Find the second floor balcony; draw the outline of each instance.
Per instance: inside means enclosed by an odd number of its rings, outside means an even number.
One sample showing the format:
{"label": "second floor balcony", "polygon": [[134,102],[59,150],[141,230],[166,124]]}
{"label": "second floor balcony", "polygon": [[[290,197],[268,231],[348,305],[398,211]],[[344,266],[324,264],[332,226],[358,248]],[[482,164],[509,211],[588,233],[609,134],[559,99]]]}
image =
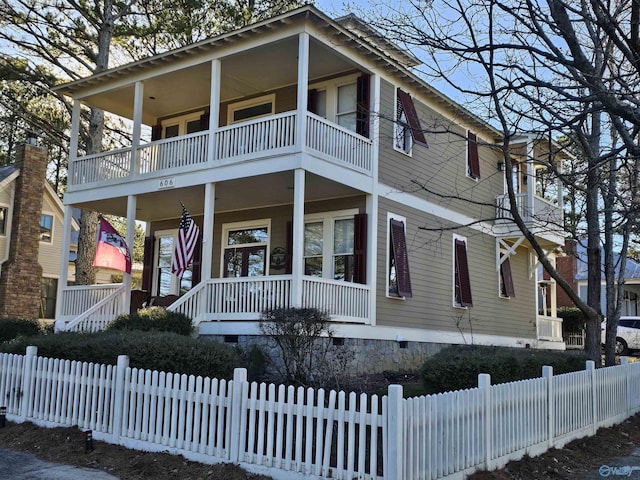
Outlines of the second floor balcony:
{"label": "second floor balcony", "polygon": [[72,192],[77,190],[91,188],[97,183],[102,185],[120,183],[145,178],[161,177],[173,174],[248,162],[278,155],[289,155],[304,151],[321,159],[369,176],[372,174],[372,141],[348,129],[309,112],[305,116],[305,138],[302,142],[297,128],[298,111],[284,113],[218,128],[212,136],[208,130],[154,141],[133,147],[104,152],[77,158],[69,165],[68,191]]}

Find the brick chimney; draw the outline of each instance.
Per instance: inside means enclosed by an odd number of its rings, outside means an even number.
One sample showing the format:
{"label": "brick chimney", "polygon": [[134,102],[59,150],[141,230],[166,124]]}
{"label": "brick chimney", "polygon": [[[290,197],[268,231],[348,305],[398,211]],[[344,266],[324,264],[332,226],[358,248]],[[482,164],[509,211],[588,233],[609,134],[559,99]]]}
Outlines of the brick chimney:
{"label": "brick chimney", "polygon": [[16,179],[15,197],[12,215],[10,244],[8,260],[2,265],[0,275],[0,318],[14,317],[36,319],[40,314],[42,268],[38,261],[41,216],[47,161],[47,149],[31,145],[22,145],[17,148],[15,166],[20,169],[20,174]]}

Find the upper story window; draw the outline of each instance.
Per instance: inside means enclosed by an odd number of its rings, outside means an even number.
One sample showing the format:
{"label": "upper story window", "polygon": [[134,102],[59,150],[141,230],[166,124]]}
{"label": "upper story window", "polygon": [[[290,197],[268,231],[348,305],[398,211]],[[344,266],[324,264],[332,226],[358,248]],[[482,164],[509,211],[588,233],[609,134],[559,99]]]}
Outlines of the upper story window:
{"label": "upper story window", "polygon": [[412,297],[412,290],[409,271],[409,265],[406,238],[406,218],[394,214],[388,213],[388,233],[387,238],[388,242],[387,255],[387,296],[404,298],[408,297]]}
{"label": "upper story window", "polygon": [[469,130],[467,133],[467,176],[476,180],[480,178],[480,169],[479,162],[478,145],[477,136]]}
{"label": "upper story window", "polygon": [[8,220],[8,207],[0,206],[0,235],[6,235],[7,226]]}
{"label": "upper story window", "polygon": [[428,147],[415,107],[414,103],[410,95],[399,88],[396,89],[396,100],[394,148],[407,154],[411,153],[413,144],[421,145],[425,147]]}
{"label": "upper story window", "polygon": [[351,84],[339,86],[337,90],[337,98],[336,123],[352,131],[356,131],[357,115],[357,87],[356,83],[351,83]]}
{"label": "upper story window", "polygon": [[235,103],[229,105],[227,116],[227,123],[230,124],[249,120],[274,114],[275,110],[275,94],[271,94]]}
{"label": "upper story window", "polygon": [[467,242],[466,238],[454,235],[454,306],[459,307],[472,307],[473,305],[471,290],[469,270],[467,254]]}
{"label": "upper story window", "polygon": [[208,128],[208,118],[204,111],[200,111],[185,115],[164,119],[161,122],[159,131],[156,126],[152,134],[153,141],[162,138],[171,138],[201,131]]}
{"label": "upper story window", "polygon": [[42,214],[40,221],[40,241],[50,243],[52,242],[53,216],[53,215],[46,214]]}

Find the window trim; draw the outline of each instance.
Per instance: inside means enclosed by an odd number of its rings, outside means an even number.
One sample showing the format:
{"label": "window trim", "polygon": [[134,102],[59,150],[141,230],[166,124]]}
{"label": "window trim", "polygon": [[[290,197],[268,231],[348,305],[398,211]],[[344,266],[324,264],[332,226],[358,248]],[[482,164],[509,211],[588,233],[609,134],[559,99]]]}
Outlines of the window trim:
{"label": "window trim", "polygon": [[[160,237],[173,237],[173,241],[172,258],[168,266],[163,268],[171,269],[171,264],[175,250],[175,246],[178,236],[178,228],[174,229],[158,230],[153,233],[154,244],[153,253],[153,261],[152,265],[153,271],[152,285],[150,294],[156,296],[160,296],[158,281],[159,283],[159,255]],[[171,274],[171,278],[170,291],[167,295],[179,295],[180,291],[180,282],[175,275]],[[192,271],[193,266],[191,266]]]}
{"label": "window trim", "polygon": [[[407,224],[406,217],[389,212],[387,212],[387,220],[386,224],[387,228],[386,237],[386,263],[385,286],[385,296],[392,299],[405,300],[412,297],[412,288],[410,278],[410,271],[408,255],[408,251],[406,247],[406,238]],[[391,250],[394,246],[391,224],[392,221],[401,222],[404,228],[404,253],[407,272],[406,273],[408,283],[405,285],[406,289],[401,289],[400,285],[398,285],[398,294],[390,294],[390,277],[391,271],[390,267],[391,259]],[[398,264],[396,259],[396,278],[398,278],[397,269]],[[404,291],[405,295],[401,295]]]}
{"label": "window trim", "polygon": [[470,130],[467,130],[466,143],[466,176],[476,181],[480,180],[481,176],[479,154],[477,135]]}
{"label": "window trim", "polygon": [[[250,121],[255,119],[269,116],[275,114],[276,93],[271,93],[273,94],[264,95],[246,100],[243,100],[238,102],[230,103],[227,108],[227,125],[235,124]],[[260,115],[235,121],[234,120],[234,113],[237,111],[261,105],[270,103],[271,105],[270,113]]]}
{"label": "window trim", "polygon": [[266,249],[265,264],[265,276],[269,275],[270,267],[270,255],[272,239],[271,217],[264,219],[260,219],[237,222],[223,223],[221,232],[220,259],[220,278],[225,278],[225,250],[229,247],[228,242],[228,235],[230,231],[254,228],[258,228],[267,227],[267,243],[261,242],[253,244],[240,244],[239,247],[253,245],[264,245]]}
{"label": "window trim", "polygon": [[10,209],[10,205],[4,204],[0,204],[0,210],[5,210],[4,222],[3,229],[0,229],[0,237],[6,237],[10,227],[9,215]]}
{"label": "window trim", "polygon": [[[453,250],[452,259],[452,275],[453,279],[452,284],[452,303],[454,308],[459,308],[466,309],[473,306],[470,274],[468,256],[468,241],[466,237],[454,234],[452,237],[452,246]],[[464,262],[459,262],[458,259],[458,247],[460,243],[464,244]],[[466,276],[461,278],[460,274],[456,275],[456,263],[460,263],[464,269],[461,273]],[[456,296],[456,289],[460,288],[460,302],[457,301]],[[467,279],[468,291],[464,290],[463,280]],[[458,284],[458,279],[460,280],[460,284]]]}
{"label": "window trim", "polygon": [[39,228],[42,229],[42,217],[47,216],[51,217],[51,221],[50,236],[49,240],[42,240],[42,230],[40,234],[39,242],[46,244],[52,245],[54,242],[54,238],[55,214],[52,212],[46,211],[42,211],[40,220],[39,224]]}
{"label": "window trim", "polygon": [[[321,278],[334,280],[334,270],[333,272],[335,253],[333,247],[334,243],[335,225],[336,220],[354,219],[354,243],[355,241],[355,217],[359,212],[359,208],[313,213],[304,215],[304,224],[322,221],[323,225],[323,239],[322,270],[323,274]],[[354,245],[354,253],[352,254],[355,261],[355,242]],[[304,247],[302,253],[304,265]]]}

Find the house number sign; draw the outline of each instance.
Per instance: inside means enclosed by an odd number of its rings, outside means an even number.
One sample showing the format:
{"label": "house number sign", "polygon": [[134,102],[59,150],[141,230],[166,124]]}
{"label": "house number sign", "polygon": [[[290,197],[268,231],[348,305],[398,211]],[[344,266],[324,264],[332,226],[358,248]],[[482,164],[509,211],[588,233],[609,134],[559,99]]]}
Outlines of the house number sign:
{"label": "house number sign", "polygon": [[164,178],[159,180],[159,189],[171,188],[175,187],[175,179],[172,177],[168,178]]}

